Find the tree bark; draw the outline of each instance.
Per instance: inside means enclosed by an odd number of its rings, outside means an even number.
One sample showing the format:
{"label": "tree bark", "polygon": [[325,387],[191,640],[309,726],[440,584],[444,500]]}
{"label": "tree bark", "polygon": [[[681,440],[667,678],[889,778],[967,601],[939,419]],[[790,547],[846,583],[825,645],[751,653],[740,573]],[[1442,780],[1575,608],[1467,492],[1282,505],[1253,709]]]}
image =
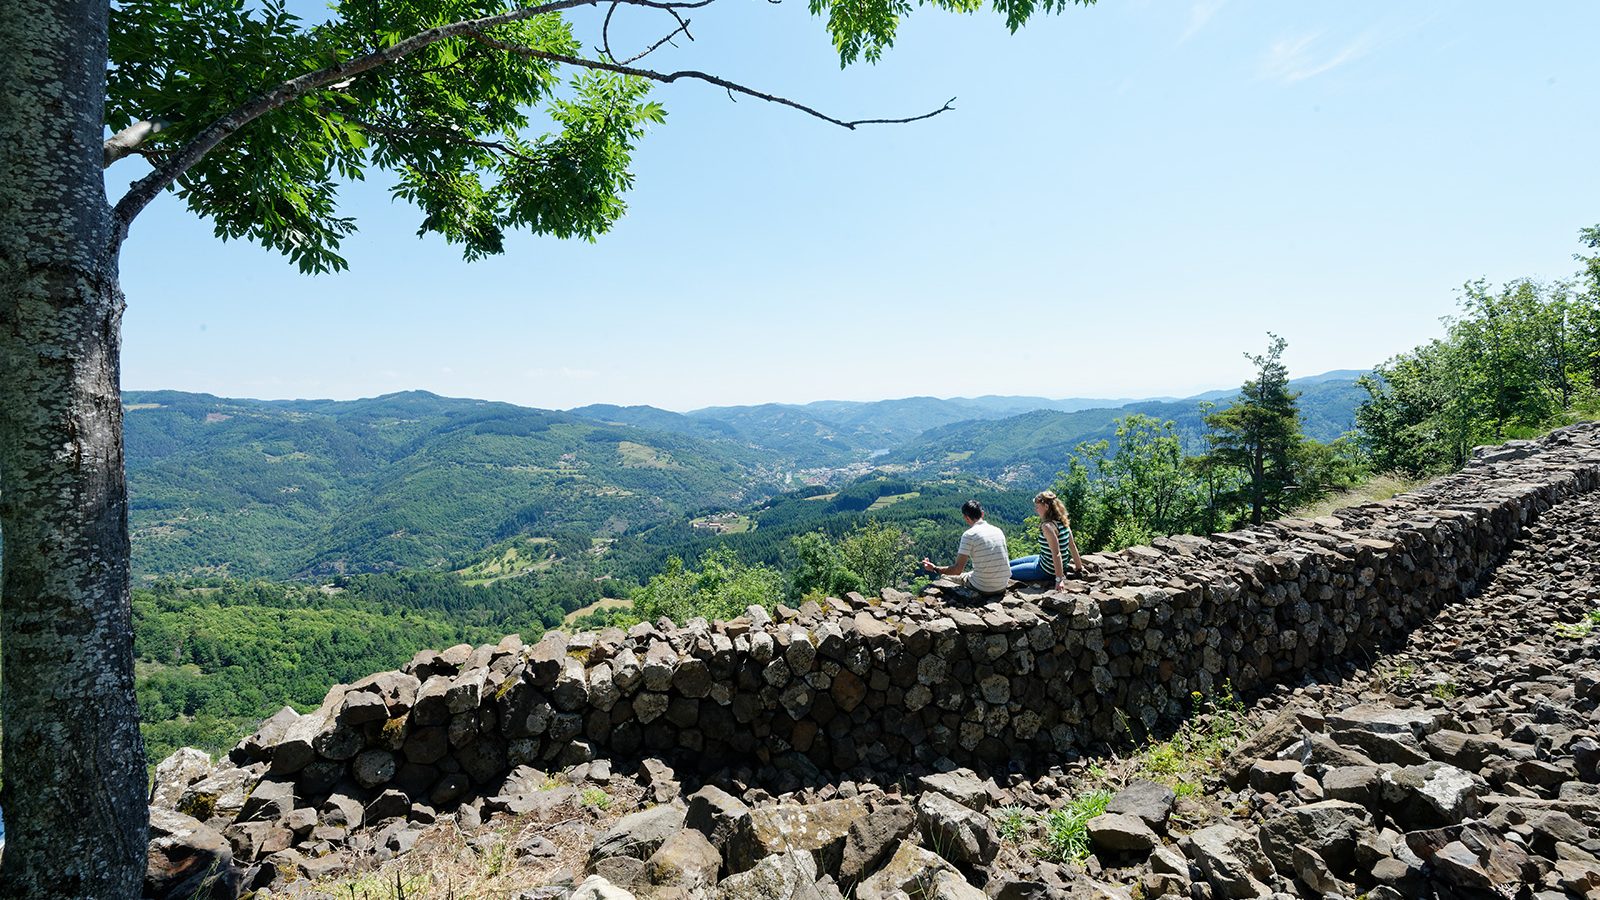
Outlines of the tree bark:
{"label": "tree bark", "polygon": [[10,44],[0,60],[0,272],[0,669],[6,845],[0,863],[0,898],[131,898],[139,896],[146,859],[145,763],[134,694],[128,558],[129,546],[119,378],[120,319],[123,307],[101,167],[108,7],[103,0],[5,0],[0,5],[0,31]]}

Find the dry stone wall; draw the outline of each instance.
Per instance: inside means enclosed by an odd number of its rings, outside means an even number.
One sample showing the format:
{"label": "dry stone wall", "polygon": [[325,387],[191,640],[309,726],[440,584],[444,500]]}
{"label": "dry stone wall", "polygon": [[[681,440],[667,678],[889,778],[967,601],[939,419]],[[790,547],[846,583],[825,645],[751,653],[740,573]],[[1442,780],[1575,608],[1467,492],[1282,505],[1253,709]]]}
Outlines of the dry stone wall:
{"label": "dry stone wall", "polygon": [[761,777],[799,782],[826,769],[880,777],[940,757],[978,766],[1054,758],[1063,752],[1162,728],[1187,714],[1194,694],[1213,697],[1228,683],[1243,692],[1401,636],[1468,592],[1500,562],[1528,523],[1562,499],[1600,487],[1600,427],[1566,428],[1543,439],[1484,450],[1467,470],[1395,499],[1210,537],[1177,536],[1114,554],[1090,556],[1091,574],[1063,593],[1023,587],[990,604],[963,600],[951,584],[936,585],[922,598],[888,590],[878,598],[847,597],[718,623],[661,624],[573,635],[554,633],[527,647],[514,635],[494,645],[421,652],[403,668],[332,689],[319,710],[301,716],[286,708],[231,752],[239,771],[267,775],[242,803],[270,803],[275,789],[293,806],[358,795],[366,820],[404,814],[409,803],[436,809],[493,789],[514,765],[565,766],[597,757],[663,756],[704,767],[747,766]]}

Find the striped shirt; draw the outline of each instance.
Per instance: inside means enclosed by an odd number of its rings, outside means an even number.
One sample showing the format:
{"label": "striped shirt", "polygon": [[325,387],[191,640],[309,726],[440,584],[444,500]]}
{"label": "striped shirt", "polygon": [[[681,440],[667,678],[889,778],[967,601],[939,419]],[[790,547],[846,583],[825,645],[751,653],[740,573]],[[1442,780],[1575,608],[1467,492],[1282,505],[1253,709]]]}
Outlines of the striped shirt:
{"label": "striped shirt", "polygon": [[1070,556],[1070,548],[1071,532],[1070,527],[1049,522],[1041,523],[1039,542],[1040,564],[1043,570],[1053,576],[1057,574],[1054,565],[1054,557],[1049,542],[1047,529],[1053,527],[1057,529],[1059,546],[1064,566],[1068,563]]}
{"label": "striped shirt", "polygon": [[981,519],[962,534],[958,549],[958,555],[965,555],[973,568],[967,582],[970,587],[984,593],[997,593],[1005,590],[1010,582],[1009,556],[1006,541],[1000,529]]}

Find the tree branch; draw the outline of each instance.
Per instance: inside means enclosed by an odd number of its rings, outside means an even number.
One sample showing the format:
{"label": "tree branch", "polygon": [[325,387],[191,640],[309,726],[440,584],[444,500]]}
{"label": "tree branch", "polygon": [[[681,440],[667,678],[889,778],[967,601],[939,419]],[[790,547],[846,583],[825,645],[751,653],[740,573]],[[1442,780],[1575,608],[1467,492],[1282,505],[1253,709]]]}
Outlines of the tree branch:
{"label": "tree branch", "polygon": [[612,63],[626,65],[639,61],[672,40],[677,34],[682,33],[692,41],[695,39],[689,31],[689,21],[685,19],[674,9],[667,10],[678,23],[678,27],[650,45],[643,51],[625,60],[618,60],[610,47],[609,34],[612,18],[619,5],[618,0],[613,0],[608,9],[602,25],[602,49],[607,60]]}
{"label": "tree branch", "polygon": [[346,118],[365,131],[375,134],[397,138],[419,135],[425,135],[456,144],[500,153],[530,162],[542,162],[535,157],[530,156],[503,142],[483,140],[469,137],[457,131],[446,128],[420,127],[371,122],[350,117]]}
{"label": "tree branch", "polygon": [[103,142],[103,169],[126,157],[133,154],[142,154],[141,145],[149,136],[160,132],[166,127],[167,122],[159,120],[141,120],[123,129]]}
{"label": "tree branch", "polygon": [[[185,143],[160,157],[155,171],[134,182],[112,209],[112,229],[106,252],[115,256],[132,222],[147,205],[210,152],[253,121],[305,95],[324,88],[346,85],[356,76],[407,57],[439,41],[461,36],[500,50],[567,65],[634,76],[660,83],[694,80],[720,86],[728,91],[783,105],[847,129],[870,124],[904,124],[927,119],[953,109],[954,97],[937,110],[911,117],[844,120],[826,114],[810,106],[696,70],[664,72],[629,65],[681,33],[688,34],[688,23],[678,11],[705,7],[716,0],[609,0],[613,8],[622,4],[669,11],[680,26],[640,54],[624,62],[594,60],[547,52],[486,37],[484,30],[564,10],[600,4],[601,0],[549,0],[503,13],[450,23],[417,33],[386,48],[372,51],[287,80],[208,124]],[[107,165],[135,151],[142,140],[159,129],[158,123],[138,123],[106,141]]]}
{"label": "tree branch", "polygon": [[553,53],[503,41],[480,34],[473,34],[472,39],[489,47],[530,57],[580,67],[634,76],[661,83],[670,83],[684,79],[700,81],[722,87],[732,93],[741,94],[792,108],[827,122],[852,130],[861,125],[878,124],[905,124],[930,118],[953,109],[954,97],[932,112],[910,117],[843,120],[829,115],[814,108],[790,99],[758,90],[711,74],[695,70],[664,72],[617,63],[593,60]]}
{"label": "tree branch", "polygon": [[[404,58],[442,40],[567,9],[597,5],[601,0],[550,0],[544,3],[520,8],[509,12],[456,22],[422,31],[389,47],[307,73],[280,84],[211,123],[173,153],[168,164],[135,182],[113,208],[111,237],[108,248],[113,254],[120,245],[130,224],[143,208],[206,154],[254,120],[306,94]],[[613,0],[620,3],[656,9],[688,9],[704,7],[715,0]]]}

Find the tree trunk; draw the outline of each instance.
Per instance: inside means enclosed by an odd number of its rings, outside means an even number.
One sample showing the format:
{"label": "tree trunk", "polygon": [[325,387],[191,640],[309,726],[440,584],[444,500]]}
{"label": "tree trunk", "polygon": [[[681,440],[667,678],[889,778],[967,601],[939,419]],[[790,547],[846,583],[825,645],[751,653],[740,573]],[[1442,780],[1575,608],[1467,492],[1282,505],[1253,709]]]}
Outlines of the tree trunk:
{"label": "tree trunk", "polygon": [[119,379],[120,321],[123,305],[101,169],[107,14],[105,0],[5,0],[0,5],[0,30],[10,45],[0,62],[0,302],[0,668],[6,845],[0,863],[0,898],[131,898],[139,896],[146,856],[145,762],[134,695],[128,556],[129,550]]}

